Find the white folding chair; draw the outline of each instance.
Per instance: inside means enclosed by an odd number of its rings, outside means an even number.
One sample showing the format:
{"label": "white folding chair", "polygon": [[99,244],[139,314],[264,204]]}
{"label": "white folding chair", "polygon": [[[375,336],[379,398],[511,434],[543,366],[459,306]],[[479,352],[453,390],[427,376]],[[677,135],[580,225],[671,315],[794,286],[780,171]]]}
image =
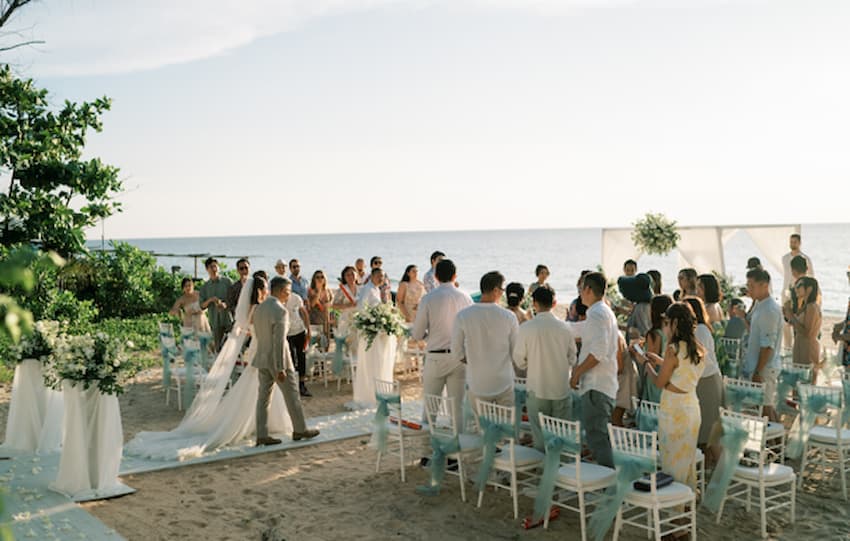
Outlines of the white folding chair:
{"label": "white folding chair", "polygon": [[[384,453],[379,449],[377,453],[376,468],[376,473],[379,473],[382,458],[384,454],[398,455],[400,459],[401,481],[406,482],[405,469],[407,463],[405,459],[405,449],[415,440],[421,441],[423,437],[427,436],[428,432],[422,429],[416,430],[403,425],[402,408],[401,398],[399,403],[388,402],[389,417],[394,417],[398,422],[392,423],[389,418],[385,420],[387,432],[387,445]],[[400,384],[397,380],[392,382],[375,379],[376,394],[387,396],[400,396]]]}
{"label": "white folding chair", "polygon": [[[182,400],[182,389],[187,379],[187,368],[185,364],[177,364],[175,361],[171,369],[171,381],[166,390],[166,405],[170,404],[170,393],[172,390],[176,391],[177,397],[178,411],[182,411],[183,407]],[[183,341],[182,359],[189,355],[194,355],[197,363],[193,365],[194,386],[196,390],[201,387],[203,380],[206,376],[206,372],[201,365],[200,344],[198,340],[187,339]]]}
{"label": "white folding chair", "polygon": [[[757,417],[763,417],[763,403],[764,387],[763,383],[725,377],[723,377],[726,400],[726,407],[733,411]],[[768,422],[766,429],[767,448],[771,458],[779,463],[784,463],[787,438],[784,425],[778,422]],[[737,390],[744,391],[754,391],[763,397],[756,402],[745,402],[738,412],[730,400],[730,395]]]}
{"label": "white folding chair", "polygon": [[[840,477],[843,497],[846,502],[848,498],[846,475],[850,469],[850,429],[844,428],[842,421],[844,410],[847,406],[844,401],[843,389],[838,387],[817,386],[802,384],[798,386],[800,394],[801,403],[805,403],[812,395],[830,396],[825,412],[816,416],[815,425],[811,427],[803,451],[800,470],[800,487],[806,475],[806,468],[813,463],[820,468],[816,470],[824,474],[826,465],[833,461],[828,458],[828,452],[836,453],[837,473]],[[850,374],[845,373],[842,377],[850,384]],[[818,458],[813,461],[808,458],[809,451]],[[841,404],[837,408],[832,404]]]}
{"label": "white folding chair", "polygon": [[[539,413],[539,419],[543,431],[555,434],[567,441],[572,442],[578,452],[563,449],[561,453],[561,464],[555,482],[556,491],[553,495],[551,504],[579,513],[581,526],[581,540],[586,541],[587,504],[595,502],[602,495],[598,493],[597,498],[586,499],[586,494],[599,492],[616,483],[616,469],[581,461],[581,430],[580,423],[552,417]],[[544,529],[548,527],[550,513],[545,513]],[[577,507],[573,504],[573,500],[577,500]]]}
{"label": "white folding chair", "polygon": [[727,362],[730,366],[727,370],[727,375],[737,378],[740,376],[741,370],[741,364],[743,345],[742,339],[721,337],[719,343],[727,354]]}
{"label": "white folding chair", "polygon": [[[545,455],[536,449],[517,445],[514,436],[503,438],[500,451],[496,453],[493,465],[493,472],[503,471],[510,474],[510,484],[506,485],[500,482],[497,476],[492,475],[487,484],[497,489],[502,488],[510,491],[513,501],[514,519],[518,518],[518,501],[519,485],[533,487],[540,474],[535,472],[541,467]],[[492,423],[514,426],[516,409],[512,406],[503,406],[478,399],[477,403],[479,415]],[[483,502],[484,490],[479,490],[477,506],[480,508]]]}
{"label": "white folding chair", "polygon": [[[617,453],[640,457],[651,460],[653,466],[650,473],[650,492],[639,491],[631,485],[627,490],[623,503],[618,511],[615,523],[613,539],[617,541],[622,525],[629,525],[647,531],[647,538],[654,534],[656,540],[679,531],[690,531],[692,539],[696,540],[696,499],[694,491],[689,486],[675,481],[661,488],[657,487],[656,478],[658,466],[657,433],[612,426],[609,422],[608,427],[612,450]],[[689,505],[690,509],[681,510],[683,505]],[[678,524],[683,519],[689,522],[686,524]]]}
{"label": "white folding chair", "polygon": [[766,520],[767,513],[786,507],[790,507],[790,522],[794,523],[796,486],[796,476],[792,468],[769,460],[769,450],[766,444],[768,419],[734,412],[721,407],[721,418],[731,417],[738,419],[746,426],[749,436],[745,445],[743,459],[736,467],[726,494],[719,507],[716,522],[720,523],[726,500],[733,500],[744,504],[748,512],[751,508],[752,490],[758,490],[760,513],[761,534],[763,538],[767,537]]}
{"label": "white folding chair", "polygon": [[[517,415],[519,416],[518,423],[520,433],[532,434],[532,430],[529,416],[527,420],[523,420],[522,415],[524,410],[527,416],[527,398],[526,403],[521,405],[523,407],[517,407]],[[525,391],[527,388],[527,378],[523,377],[514,376],[514,390],[521,389]],[[515,392],[515,399],[517,394]],[[520,406],[517,403],[516,406]]]}
{"label": "white folding chair", "polygon": [[[641,415],[646,416],[655,420],[655,431],[657,431],[657,421],[660,404],[646,400],[642,400],[637,397],[632,397],[633,408],[637,420]],[[695,451],[694,470],[694,474],[699,490],[700,498],[705,494],[705,483],[706,479],[705,468],[705,459],[703,451],[698,448]],[[659,451],[659,462],[660,460],[660,449]],[[644,429],[638,426],[638,429]]]}
{"label": "white folding chair", "polygon": [[464,464],[475,460],[481,452],[482,446],[482,441],[479,435],[473,434],[459,433],[453,413],[454,409],[454,398],[425,394],[425,411],[430,434],[437,437],[458,439],[459,452],[447,454],[447,459],[457,460],[457,473],[447,469],[447,473],[459,476],[462,501],[466,502],[466,493],[465,489],[466,479],[464,468]]}

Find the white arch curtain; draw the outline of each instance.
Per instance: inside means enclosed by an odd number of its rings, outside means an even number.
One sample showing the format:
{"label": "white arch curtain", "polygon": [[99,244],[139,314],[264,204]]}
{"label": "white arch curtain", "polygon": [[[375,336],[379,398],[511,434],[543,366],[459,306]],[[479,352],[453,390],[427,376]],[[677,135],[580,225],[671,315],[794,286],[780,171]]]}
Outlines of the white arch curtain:
{"label": "white arch curtain", "polygon": [[[779,225],[737,225],[694,227],[677,227],[681,239],[677,247],[680,268],[691,267],[700,272],[720,271],[726,274],[724,251],[724,244],[740,230],[748,234],[760,252],[760,256],[775,268],[782,269],[781,257],[787,250],[788,237],[794,233],[800,233],[800,224],[783,224]],[[637,260],[641,254],[634,246],[631,240],[632,228],[611,228],[602,230],[602,266],[606,276],[616,276],[620,273],[622,262],[629,258]]]}

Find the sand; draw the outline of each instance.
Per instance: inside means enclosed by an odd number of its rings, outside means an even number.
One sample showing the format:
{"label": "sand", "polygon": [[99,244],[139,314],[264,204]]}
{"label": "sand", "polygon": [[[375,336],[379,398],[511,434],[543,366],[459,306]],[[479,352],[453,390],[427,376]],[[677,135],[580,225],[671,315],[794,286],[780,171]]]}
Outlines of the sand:
{"label": "sand", "polygon": [[[380,473],[375,474],[375,451],[367,446],[367,438],[358,438],[292,450],[125,477],[122,481],[137,489],[137,493],[116,499],[85,504],[84,508],[129,540],[188,539],[245,540],[261,539],[314,540],[357,539],[578,539],[578,516],[565,511],[548,529],[522,530],[520,520],[514,520],[509,492],[487,490],[481,510],[476,507],[471,483],[467,488],[472,500],[462,504],[457,478],[448,476],[442,493],[435,497],[419,496],[414,487],[427,482],[427,471],[411,464],[406,484],[400,482],[397,457],[386,459]],[[789,525],[787,510],[768,517],[768,529],[773,539],[850,539],[850,506],[842,500],[837,476],[830,481],[806,482],[797,499],[797,524]],[[166,407],[158,369],[141,373],[120,400],[125,439],[142,430],[167,430],[176,426],[182,416],[173,405]],[[759,527],[757,506],[750,513],[735,504],[728,507],[719,526],[713,515],[701,509],[698,514],[699,536],[703,539],[757,539]],[[325,389],[318,382],[311,385],[314,397],[303,400],[308,417],[340,412],[352,393],[350,384],[337,393],[335,383]],[[420,397],[421,388],[415,376],[401,377],[405,399]],[[8,412],[9,388],[0,389],[0,419]],[[532,513],[533,500],[520,496],[520,517]],[[639,531],[626,529],[620,538],[634,541],[646,539]]]}

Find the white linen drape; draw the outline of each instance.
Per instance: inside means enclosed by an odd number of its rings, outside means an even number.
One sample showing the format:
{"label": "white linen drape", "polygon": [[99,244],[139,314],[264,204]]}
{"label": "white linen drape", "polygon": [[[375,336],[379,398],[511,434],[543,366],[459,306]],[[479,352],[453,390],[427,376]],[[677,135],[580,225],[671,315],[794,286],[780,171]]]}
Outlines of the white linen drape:
{"label": "white linen drape", "polygon": [[26,359],[17,364],[13,380],[11,399],[6,428],[6,438],[3,447],[36,453],[48,453],[58,451],[62,440],[63,402],[61,393],[45,387],[42,378],[42,363],[34,359]]}

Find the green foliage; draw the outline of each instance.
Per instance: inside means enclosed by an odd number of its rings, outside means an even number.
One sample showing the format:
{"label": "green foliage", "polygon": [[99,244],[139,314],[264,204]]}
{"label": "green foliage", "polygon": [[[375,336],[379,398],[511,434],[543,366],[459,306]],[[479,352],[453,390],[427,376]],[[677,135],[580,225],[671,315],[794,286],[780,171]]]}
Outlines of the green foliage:
{"label": "green foliage", "polygon": [[67,256],[85,251],[85,229],[95,224],[98,219],[107,217],[120,210],[120,203],[113,200],[122,187],[117,168],[104,164],[98,159],[83,161],[81,156],[89,130],[102,131],[101,115],[110,108],[111,102],[106,96],[87,103],[78,104],[67,101],[59,110],[51,110],[47,90],[36,87],[32,80],[16,78],[8,65],[0,68],[0,168],[12,173],[8,191],[0,194],[0,244],[7,246],[22,243],[34,243]]}
{"label": "green foliage", "polygon": [[51,298],[51,302],[47,305],[40,317],[54,320],[68,322],[73,322],[77,324],[84,324],[94,321],[98,315],[98,309],[91,300],[80,300],[72,292],[65,290],[56,290]]}
{"label": "green foliage", "polygon": [[732,282],[732,277],[717,271],[713,271],[712,274],[717,278],[721,294],[721,299],[720,303],[724,313],[728,310],[730,301],[734,298],[739,296],[740,292],[740,286],[734,286]]}
{"label": "green foliage", "polygon": [[669,220],[662,214],[647,213],[644,217],[633,224],[634,229],[631,236],[634,245],[642,252],[648,254],[664,255],[675,249],[681,237],[676,228],[676,221]]}
{"label": "green foliage", "polygon": [[53,268],[65,262],[55,254],[45,254],[27,246],[19,246],[12,248],[0,247],[0,315],[4,323],[0,327],[0,337],[5,336],[12,342],[18,341],[22,334],[31,332],[33,319],[31,312],[20,302],[31,297],[32,292],[35,288],[37,272],[41,269]]}

